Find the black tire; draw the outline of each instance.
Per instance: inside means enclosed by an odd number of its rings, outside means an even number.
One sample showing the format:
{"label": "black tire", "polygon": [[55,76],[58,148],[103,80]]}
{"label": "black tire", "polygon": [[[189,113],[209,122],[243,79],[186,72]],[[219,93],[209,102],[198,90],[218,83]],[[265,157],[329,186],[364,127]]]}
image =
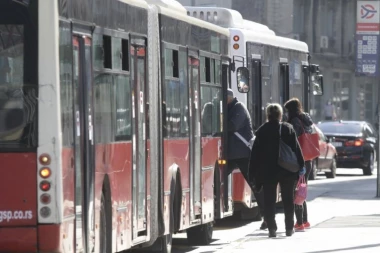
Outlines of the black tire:
{"label": "black tire", "polygon": [[100,236],[99,250],[98,252],[110,253],[112,250],[112,242],[111,233],[112,235],[111,212],[112,214],[111,204],[108,198],[105,196],[104,192],[102,192],[101,199],[100,221],[100,225],[99,238]]}
{"label": "black tire", "polygon": [[240,219],[243,220],[257,221],[261,221],[261,216],[259,207],[254,207],[252,208],[243,208],[240,212]]}
{"label": "black tire", "polygon": [[368,164],[367,166],[363,168],[363,175],[369,176],[373,174],[373,172],[375,164],[375,159],[376,161],[374,153],[370,153],[368,160]]}
{"label": "black tire", "polygon": [[336,176],[336,169],[337,171],[336,162],[336,158],[333,158],[333,160],[330,166],[330,172],[325,172],[326,178],[335,178]]}
{"label": "black tire", "polygon": [[317,176],[318,171],[317,168],[317,160],[313,160],[315,161],[312,161],[312,168],[310,173],[309,176],[308,180],[315,180]]}
{"label": "black tire", "polygon": [[200,225],[187,229],[187,239],[190,245],[206,245],[210,244],[212,240],[213,230],[213,222],[205,224]]}

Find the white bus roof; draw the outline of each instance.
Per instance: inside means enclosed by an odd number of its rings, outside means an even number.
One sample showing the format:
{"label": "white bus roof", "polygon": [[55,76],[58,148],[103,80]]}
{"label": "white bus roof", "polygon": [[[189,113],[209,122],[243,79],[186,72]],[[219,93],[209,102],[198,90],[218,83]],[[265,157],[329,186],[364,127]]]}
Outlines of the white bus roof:
{"label": "white bus roof", "polygon": [[250,31],[237,29],[231,29],[231,31],[236,30],[238,30],[244,34],[245,43],[246,42],[252,42],[269,45],[286,49],[290,49],[292,50],[299,51],[307,53],[309,52],[308,47],[308,45],[304,42],[287,38],[283,37],[270,35],[266,34],[263,34],[259,32]]}
{"label": "white bus roof", "polygon": [[187,13],[186,8],[181,5],[178,1],[174,0],[144,0],[149,4],[150,4],[158,6],[159,12],[159,13],[191,24],[211,30],[229,37],[229,33],[228,29],[219,26],[193,17],[188,16]]}
{"label": "white bus roof", "polygon": [[[266,26],[255,22],[243,19],[242,15],[238,11],[224,8],[212,7],[194,7],[190,6],[186,7],[188,15],[193,16],[218,25],[224,27],[228,28],[232,31],[235,30],[239,30],[244,36],[246,42],[254,42],[262,44],[271,45],[277,47],[299,51],[307,53],[308,51],[308,47],[306,43],[300,41],[278,36],[274,35],[276,34]],[[203,18],[200,16],[203,12]]]}
{"label": "white bus roof", "polygon": [[198,7],[186,6],[187,12],[188,15],[210,22],[222,27],[227,28],[235,28],[255,31],[273,35],[275,35],[274,31],[271,30],[266,26],[262,24],[247,20],[243,19],[242,15],[238,11],[230,9],[215,7]]}

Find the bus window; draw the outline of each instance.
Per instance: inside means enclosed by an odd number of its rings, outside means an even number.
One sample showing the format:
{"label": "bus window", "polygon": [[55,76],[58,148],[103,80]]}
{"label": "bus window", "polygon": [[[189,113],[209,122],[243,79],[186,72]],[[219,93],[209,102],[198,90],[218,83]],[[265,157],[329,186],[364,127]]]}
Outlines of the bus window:
{"label": "bus window", "polygon": [[[37,97],[37,70],[36,72],[37,60],[36,33],[31,26],[22,24],[24,21],[29,22],[27,17],[19,20],[18,16],[15,15],[7,21],[0,24],[0,33],[4,43],[0,43],[0,146],[7,147],[16,147],[20,146],[27,147],[36,147],[37,143],[36,113]],[[25,61],[26,56],[30,57]]]}

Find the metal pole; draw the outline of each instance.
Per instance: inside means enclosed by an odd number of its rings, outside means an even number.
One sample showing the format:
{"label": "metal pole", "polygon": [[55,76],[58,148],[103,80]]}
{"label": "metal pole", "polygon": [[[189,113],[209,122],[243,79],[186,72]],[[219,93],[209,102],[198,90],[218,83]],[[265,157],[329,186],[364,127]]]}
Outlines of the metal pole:
{"label": "metal pole", "polygon": [[[378,89],[378,97],[377,110],[378,124],[378,150],[377,154],[380,155],[380,142],[379,138],[380,126],[380,87],[378,86],[377,85]],[[380,157],[377,157],[377,193],[377,198],[380,198]],[[379,62],[379,57],[378,60]]]}
{"label": "metal pole", "polygon": [[[377,113],[378,127],[378,147],[379,152],[378,153],[380,156],[380,142],[379,138],[380,134],[379,135],[380,129],[380,88],[378,85],[378,98],[377,109]],[[377,198],[380,198],[380,157],[378,157],[377,160],[378,161],[377,164]]]}

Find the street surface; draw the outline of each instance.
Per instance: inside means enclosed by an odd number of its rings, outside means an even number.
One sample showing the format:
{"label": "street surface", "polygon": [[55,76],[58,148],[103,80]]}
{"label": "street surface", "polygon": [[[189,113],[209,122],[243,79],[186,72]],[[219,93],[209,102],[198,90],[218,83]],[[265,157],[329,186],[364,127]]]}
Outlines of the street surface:
{"label": "street surface", "polygon": [[326,179],[325,174],[320,174],[316,180],[309,183],[308,202],[309,220],[312,226],[310,230],[295,233],[292,237],[285,237],[284,216],[281,210],[276,216],[278,227],[277,238],[269,239],[268,232],[259,230],[261,222],[244,222],[231,218],[217,222],[214,229],[213,242],[207,246],[188,246],[186,239],[186,234],[179,234],[174,237],[172,253],[211,253],[254,252],[266,252],[273,253],[277,252],[304,253],[347,252],[380,253],[380,199],[376,198],[376,170],[373,176],[362,176],[362,170],[357,169],[338,169],[336,179]]}

